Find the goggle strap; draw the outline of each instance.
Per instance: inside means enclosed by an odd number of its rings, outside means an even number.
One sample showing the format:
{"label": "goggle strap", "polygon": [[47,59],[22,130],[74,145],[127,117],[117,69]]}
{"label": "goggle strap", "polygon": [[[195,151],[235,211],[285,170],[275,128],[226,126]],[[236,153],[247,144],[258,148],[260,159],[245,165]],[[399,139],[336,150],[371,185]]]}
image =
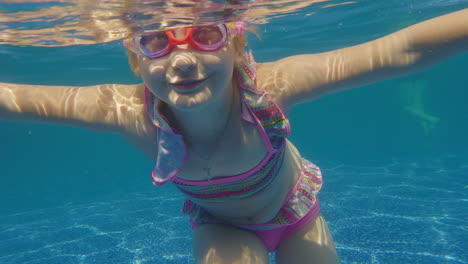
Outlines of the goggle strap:
{"label": "goggle strap", "polygon": [[245,30],[245,22],[241,20],[239,21],[237,21],[234,23],[236,32],[237,35],[241,35],[244,34]]}

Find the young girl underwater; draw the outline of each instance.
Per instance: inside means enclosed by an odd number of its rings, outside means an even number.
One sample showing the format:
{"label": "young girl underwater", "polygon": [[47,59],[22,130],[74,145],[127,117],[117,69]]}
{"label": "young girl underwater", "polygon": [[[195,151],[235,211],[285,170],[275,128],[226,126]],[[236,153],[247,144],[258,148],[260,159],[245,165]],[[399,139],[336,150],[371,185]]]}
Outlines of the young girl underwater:
{"label": "young girl underwater", "polygon": [[161,185],[171,182],[187,197],[182,211],[189,216],[193,231],[194,255],[198,263],[269,263],[268,252],[276,252],[276,263],[339,263],[334,243],[320,210],[317,196],[322,184],[322,176],[318,167],[303,158],[293,144],[287,140],[290,130],[287,117],[293,106],[314,100],[322,96],[419,71],[448,58],[468,51],[468,9],[459,11],[420,23],[379,39],[359,45],[319,54],[298,55],[267,63],[255,63],[252,54],[244,52],[245,38],[243,22],[178,28],[167,31],[149,31],[137,32],[123,43],[129,51],[129,61],[134,72],[142,77],[144,83],[139,85],[108,84],[84,87],[44,86],[0,83],[0,119],[50,122],[87,128],[92,130],[119,134],[156,162],[152,177],[154,185]]}

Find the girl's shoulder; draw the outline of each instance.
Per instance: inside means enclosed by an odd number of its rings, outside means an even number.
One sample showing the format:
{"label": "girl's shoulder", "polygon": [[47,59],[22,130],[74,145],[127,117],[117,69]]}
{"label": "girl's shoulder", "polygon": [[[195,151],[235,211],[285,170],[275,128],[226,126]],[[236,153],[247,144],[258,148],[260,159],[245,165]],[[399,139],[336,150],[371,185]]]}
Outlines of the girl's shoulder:
{"label": "girl's shoulder", "polygon": [[152,159],[156,159],[156,146],[157,132],[147,115],[145,100],[145,89],[143,84],[139,84],[135,85],[114,85],[114,97],[116,101],[118,115],[120,116],[120,120],[119,124],[121,129],[119,132],[128,142],[151,158]]}
{"label": "girl's shoulder", "polygon": [[280,61],[257,63],[256,82],[258,89],[266,91],[269,100],[274,101],[284,111],[282,112],[288,113],[292,106],[288,102],[288,96],[290,96],[291,87],[294,87],[296,81],[293,73],[289,69],[288,65],[290,61],[286,62],[286,64],[284,60],[278,60]]}

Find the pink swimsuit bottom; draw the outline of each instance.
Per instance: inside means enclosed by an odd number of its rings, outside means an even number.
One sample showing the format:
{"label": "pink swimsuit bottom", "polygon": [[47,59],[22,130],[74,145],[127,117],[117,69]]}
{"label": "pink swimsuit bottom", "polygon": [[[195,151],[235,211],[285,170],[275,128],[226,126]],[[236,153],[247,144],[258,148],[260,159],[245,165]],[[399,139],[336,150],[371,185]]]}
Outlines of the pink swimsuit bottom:
{"label": "pink swimsuit bottom", "polygon": [[320,212],[320,208],[318,202],[315,207],[311,209],[312,210],[296,223],[276,228],[271,230],[252,231],[261,239],[268,250],[268,252],[275,252],[282,241],[284,241],[292,234],[297,231],[301,229],[316,219]]}
{"label": "pink swimsuit bottom", "polygon": [[303,168],[302,173],[295,187],[288,195],[276,216],[268,222],[263,224],[245,225],[240,225],[234,224],[217,219],[204,210],[199,206],[187,199],[184,209],[184,213],[189,214],[192,230],[202,224],[225,224],[251,231],[256,234],[259,239],[262,240],[269,252],[273,252],[277,250],[278,246],[292,234],[301,229],[316,219],[320,212],[319,200],[315,197],[321,187],[322,182],[320,170],[313,164],[303,158]]}

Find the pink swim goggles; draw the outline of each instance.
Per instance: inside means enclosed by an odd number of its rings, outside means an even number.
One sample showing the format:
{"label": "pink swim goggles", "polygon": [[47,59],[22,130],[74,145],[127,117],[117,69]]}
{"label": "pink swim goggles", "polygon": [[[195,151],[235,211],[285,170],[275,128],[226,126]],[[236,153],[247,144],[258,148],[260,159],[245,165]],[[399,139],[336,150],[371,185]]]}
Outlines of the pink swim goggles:
{"label": "pink swim goggles", "polygon": [[227,42],[229,42],[232,36],[243,33],[244,26],[242,22],[237,22],[233,23],[190,27],[183,28],[184,32],[182,37],[178,38],[176,37],[175,30],[159,31],[144,31],[136,34],[132,37],[124,40],[124,46],[131,51],[152,59],[162,57],[170,53],[177,45],[186,44],[197,50],[204,51],[215,51],[225,46]]}

